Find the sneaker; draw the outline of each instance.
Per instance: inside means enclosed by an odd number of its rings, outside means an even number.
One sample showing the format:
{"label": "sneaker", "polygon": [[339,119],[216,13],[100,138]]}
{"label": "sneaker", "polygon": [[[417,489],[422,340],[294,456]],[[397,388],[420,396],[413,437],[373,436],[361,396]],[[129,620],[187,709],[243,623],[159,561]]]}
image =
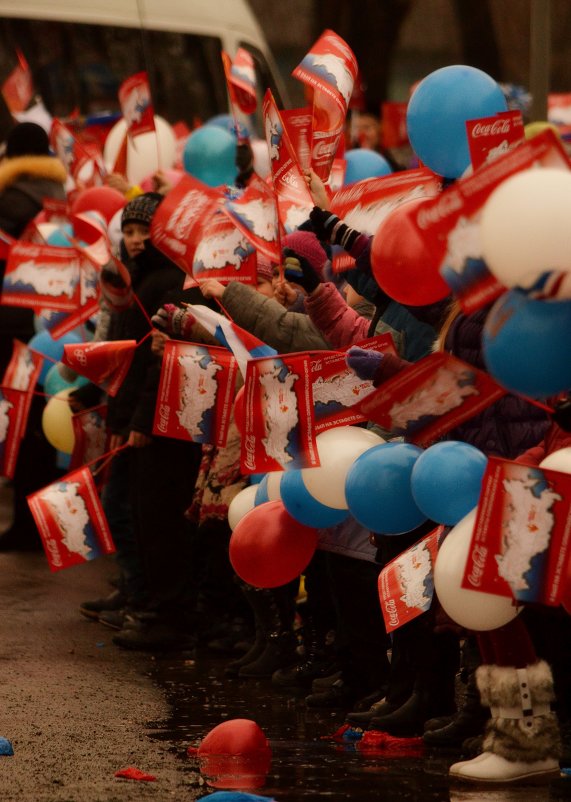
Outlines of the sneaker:
{"label": "sneaker", "polygon": [[119,590],[115,590],[107,596],[99,599],[84,602],[80,605],[79,610],[81,614],[90,619],[98,620],[100,613],[108,611],[117,611],[124,607],[127,601],[125,595]]}

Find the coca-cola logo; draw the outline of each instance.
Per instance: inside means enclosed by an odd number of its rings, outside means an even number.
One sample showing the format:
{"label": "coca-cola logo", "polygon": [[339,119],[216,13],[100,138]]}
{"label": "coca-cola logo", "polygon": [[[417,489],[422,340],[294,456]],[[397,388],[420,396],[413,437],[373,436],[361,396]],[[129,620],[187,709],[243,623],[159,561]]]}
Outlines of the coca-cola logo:
{"label": "coca-cola logo", "polygon": [[417,223],[420,228],[424,230],[430,227],[434,224],[454,213],[462,207],[462,199],[459,193],[455,192],[449,192],[443,194],[438,202],[429,205],[425,204],[419,209],[417,217]]}
{"label": "coca-cola logo", "polygon": [[322,366],[322,360],[317,360],[311,364],[311,372],[316,372],[321,370]]}
{"label": "coca-cola logo", "polygon": [[313,159],[319,159],[324,158],[333,157],[336,151],[337,147],[337,142],[333,141],[320,141],[314,146],[312,154]]}
{"label": "coca-cola logo", "polygon": [[245,464],[248,470],[256,471],[255,439],[254,435],[249,435],[244,439],[245,459]]}
{"label": "coca-cola logo", "polygon": [[158,410],[158,415],[157,430],[163,433],[166,433],[168,428],[168,423],[170,415],[170,406],[166,404],[160,404]]}
{"label": "coca-cola logo", "polygon": [[399,623],[399,618],[397,610],[396,603],[393,599],[388,599],[385,604],[385,608],[388,614],[389,618],[389,623],[392,628],[397,627]]}
{"label": "coca-cola logo", "polygon": [[85,352],[81,349],[74,349],[73,356],[78,363],[84,367],[87,363],[87,358]]}
{"label": "coca-cola logo", "polygon": [[510,122],[507,120],[497,120],[492,123],[476,123],[472,129],[471,136],[475,138],[486,136],[502,135],[510,133]]}
{"label": "coca-cola logo", "polygon": [[468,576],[468,580],[471,585],[478,588],[481,584],[487,557],[488,548],[477,544],[472,551],[471,560],[472,558],[472,570]]}

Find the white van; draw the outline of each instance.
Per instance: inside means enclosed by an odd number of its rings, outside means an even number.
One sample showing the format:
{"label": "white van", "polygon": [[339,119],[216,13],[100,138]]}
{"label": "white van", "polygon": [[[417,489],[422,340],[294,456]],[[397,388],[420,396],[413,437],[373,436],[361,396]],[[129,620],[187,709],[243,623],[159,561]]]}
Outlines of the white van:
{"label": "white van", "polygon": [[76,108],[83,116],[118,110],[117,88],[126,77],[143,70],[149,73],[156,112],[172,123],[183,120],[190,125],[228,111],[228,101],[220,54],[222,48],[233,56],[240,45],[252,53],[256,65],[260,95],[269,86],[278,97],[283,97],[283,88],[260,27],[245,0],[0,0],[0,81],[6,77],[15,64],[16,47],[22,51],[32,70],[36,87],[52,116],[66,117]]}

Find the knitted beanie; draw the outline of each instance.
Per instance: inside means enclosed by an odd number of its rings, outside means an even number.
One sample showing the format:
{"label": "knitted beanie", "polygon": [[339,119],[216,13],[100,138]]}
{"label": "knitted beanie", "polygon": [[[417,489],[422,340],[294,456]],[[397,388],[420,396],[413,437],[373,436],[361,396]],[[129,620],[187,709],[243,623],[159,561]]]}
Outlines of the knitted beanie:
{"label": "knitted beanie", "polygon": [[7,136],[5,154],[8,158],[37,155],[46,156],[50,155],[49,142],[48,136],[46,132],[40,125],[30,122],[25,122],[17,125],[13,128]]}
{"label": "knitted beanie", "polygon": [[132,200],[124,207],[121,219],[121,229],[129,223],[138,223],[149,227],[158,206],[164,198],[160,193],[150,192],[139,195]]}
{"label": "knitted beanie", "polygon": [[314,233],[309,231],[298,230],[285,236],[282,240],[282,252],[283,256],[292,255],[287,253],[288,250],[298,257],[303,257],[311,266],[322,279],[325,266],[328,261],[328,257],[327,253]]}
{"label": "knitted beanie", "polygon": [[274,276],[274,265],[267,257],[258,251],[256,255],[257,264],[256,267],[256,275],[271,282]]}

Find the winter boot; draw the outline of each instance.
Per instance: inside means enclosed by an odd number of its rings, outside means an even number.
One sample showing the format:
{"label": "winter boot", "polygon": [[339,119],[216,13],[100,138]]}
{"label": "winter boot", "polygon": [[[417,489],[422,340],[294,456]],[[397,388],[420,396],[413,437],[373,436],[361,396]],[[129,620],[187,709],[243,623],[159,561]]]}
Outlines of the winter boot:
{"label": "winter boot", "polygon": [[238,676],[256,678],[270,677],[277,669],[292,665],[295,661],[297,656],[296,650],[297,640],[293,631],[293,623],[295,612],[295,602],[288,585],[279,588],[259,590],[249,598],[254,610],[257,624],[261,631],[265,644],[263,651],[252,661],[241,665],[238,671]]}
{"label": "winter boot", "polygon": [[303,627],[304,656],[296,665],[279,669],[272,675],[272,683],[277,686],[288,687],[311,688],[314,679],[330,676],[338,667],[333,657],[329,652],[326,645],[327,633],[319,631],[312,618],[307,618]]}
{"label": "winter boot", "polygon": [[549,705],[554,699],[553,681],[551,671],[547,663],[541,661],[522,669],[487,665],[478,668],[476,678],[483,705],[490,706],[491,717],[487,725],[483,745],[484,752],[471,760],[457,763],[451,766],[450,775],[453,779],[477,783],[545,782],[559,776],[559,764],[560,740],[557,720]]}
{"label": "winter boot", "polygon": [[483,734],[485,727],[490,715],[489,709],[481,705],[474,670],[469,674],[466,689],[466,695],[464,703],[455,716],[439,727],[430,727],[431,721],[426,723],[423,738],[426,745],[432,747],[460,747],[466,738],[472,738]]}

